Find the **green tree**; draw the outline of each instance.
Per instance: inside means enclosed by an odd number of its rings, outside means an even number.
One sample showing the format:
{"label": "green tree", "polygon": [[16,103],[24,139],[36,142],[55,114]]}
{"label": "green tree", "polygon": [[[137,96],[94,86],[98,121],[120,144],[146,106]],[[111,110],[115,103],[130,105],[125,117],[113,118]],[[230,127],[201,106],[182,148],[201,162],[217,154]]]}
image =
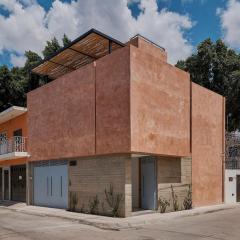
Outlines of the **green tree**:
{"label": "green tree", "polygon": [[51,40],[46,42],[48,43],[47,44],[42,52],[42,53],[45,59],[46,58],[47,58],[51,56],[55,53],[61,49],[61,47],[57,39],[55,37]]}
{"label": "green tree", "polygon": [[8,68],[8,67],[4,65],[0,67],[0,102],[0,109],[1,111],[5,108],[9,106],[10,106],[11,94],[10,84],[11,78],[11,73]]}
{"label": "green tree", "polygon": [[25,53],[26,61],[24,66],[24,70],[27,72],[29,71],[41,61],[42,59],[38,54],[34,52],[29,50],[30,51],[26,51]]}
{"label": "green tree", "polygon": [[26,101],[26,92],[27,80],[24,75],[23,73],[23,69],[15,67],[10,70],[9,70],[7,66],[1,66],[0,69],[0,97],[1,95],[0,102],[0,109],[1,111],[13,105],[17,105],[24,106]]}
{"label": "green tree", "polygon": [[198,45],[196,53],[191,56],[184,61],[180,61],[175,65],[179,68],[189,72],[191,77],[192,81],[197,83],[226,97],[227,130],[232,131],[240,128],[240,56],[234,50],[230,49],[226,46],[222,40],[218,40],[214,43],[209,39],[207,39]]}
{"label": "green tree", "polygon": [[[25,52],[26,61],[23,68],[15,67],[11,68],[11,69],[6,66],[0,66],[0,112],[12,105],[26,106],[26,93],[33,88],[46,84],[51,80],[47,78],[48,77],[33,75],[30,82],[29,76],[31,69],[39,63],[43,59],[38,54],[30,50]],[[60,49],[62,48],[55,37],[51,41],[47,41],[46,45],[43,51],[43,55],[45,58],[50,56]],[[64,34],[62,41],[65,47],[71,40]]]}
{"label": "green tree", "polygon": [[71,42],[71,41],[67,36],[65,33],[62,39],[63,45],[64,47],[68,46]]}

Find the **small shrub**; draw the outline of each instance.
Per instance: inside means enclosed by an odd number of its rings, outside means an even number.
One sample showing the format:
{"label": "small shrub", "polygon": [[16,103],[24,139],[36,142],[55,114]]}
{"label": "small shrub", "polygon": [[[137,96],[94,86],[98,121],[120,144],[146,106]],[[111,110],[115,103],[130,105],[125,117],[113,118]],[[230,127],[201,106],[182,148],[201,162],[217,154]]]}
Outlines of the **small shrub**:
{"label": "small shrub", "polygon": [[188,190],[187,195],[184,199],[183,204],[183,208],[186,210],[192,209],[192,193],[191,186],[190,184]]}
{"label": "small shrub", "polygon": [[158,208],[159,208],[161,213],[165,213],[166,212],[166,208],[170,206],[170,202],[167,200],[163,198],[164,199],[159,198],[158,201]]}
{"label": "small shrub", "polygon": [[171,187],[171,192],[172,198],[173,210],[175,211],[179,211],[179,207],[177,194],[175,194],[172,184]]}
{"label": "small shrub", "polygon": [[81,214],[82,213],[86,213],[85,209],[85,205],[83,203],[80,209]]}
{"label": "small shrub", "polygon": [[100,202],[97,195],[96,195],[92,201],[90,199],[89,204],[89,210],[90,214],[98,214],[99,212],[99,206]]}
{"label": "small shrub", "polygon": [[76,193],[74,192],[70,192],[70,206],[69,210],[75,212],[76,211],[76,207],[78,202],[78,198]]}
{"label": "small shrub", "polygon": [[111,214],[114,217],[118,217],[119,215],[119,211],[120,207],[123,197],[123,195],[118,193],[115,193],[112,184],[110,184],[109,190],[105,189],[105,195],[106,201],[110,208]]}
{"label": "small shrub", "polygon": [[104,214],[106,212],[104,202],[101,203],[102,211]]}

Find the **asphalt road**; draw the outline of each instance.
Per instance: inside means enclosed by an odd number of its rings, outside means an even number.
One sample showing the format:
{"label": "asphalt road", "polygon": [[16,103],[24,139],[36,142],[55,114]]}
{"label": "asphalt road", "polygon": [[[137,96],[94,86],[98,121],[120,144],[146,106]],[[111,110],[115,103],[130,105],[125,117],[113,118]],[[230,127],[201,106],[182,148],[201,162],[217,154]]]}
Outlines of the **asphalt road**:
{"label": "asphalt road", "polygon": [[0,209],[0,240],[5,239],[11,240],[14,239],[19,240],[42,239],[46,240],[67,239],[74,239],[95,240],[102,239],[107,240],[114,239],[123,240],[127,239],[154,240],[154,239],[175,240],[214,240],[218,239],[225,240],[240,239],[240,208],[239,208],[194,216],[183,217],[179,219],[168,220],[157,224],[147,225],[138,228],[119,231],[108,230],[104,230],[91,226],[81,224],[59,218],[36,216],[12,211],[5,209]]}

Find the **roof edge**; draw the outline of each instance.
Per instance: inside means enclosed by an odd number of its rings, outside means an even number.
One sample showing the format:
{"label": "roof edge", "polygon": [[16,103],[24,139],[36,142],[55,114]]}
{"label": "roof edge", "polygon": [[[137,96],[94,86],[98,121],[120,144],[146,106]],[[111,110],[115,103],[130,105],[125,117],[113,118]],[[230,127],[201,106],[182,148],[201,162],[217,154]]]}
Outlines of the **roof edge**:
{"label": "roof edge", "polygon": [[1,124],[8,121],[21,115],[27,112],[27,108],[18,106],[13,106],[1,112],[0,113],[0,124]]}
{"label": "roof edge", "polygon": [[117,44],[122,46],[123,48],[125,45],[125,44],[116,39],[109,36],[93,28],[88,31],[84,33],[77,38],[72,41],[67,45],[63,47],[53,54],[46,58],[45,58],[31,68],[30,71],[31,73],[33,70],[33,69],[39,66],[45,62],[48,61],[57,55],[70,47],[87,36],[88,35],[92,33],[98,34],[99,35]]}

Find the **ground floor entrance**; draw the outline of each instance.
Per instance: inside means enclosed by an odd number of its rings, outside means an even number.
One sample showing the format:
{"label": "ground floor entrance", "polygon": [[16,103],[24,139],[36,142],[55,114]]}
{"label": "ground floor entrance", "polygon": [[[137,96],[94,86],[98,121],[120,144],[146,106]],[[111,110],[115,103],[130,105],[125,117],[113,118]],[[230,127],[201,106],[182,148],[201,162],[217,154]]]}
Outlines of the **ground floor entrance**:
{"label": "ground floor entrance", "polygon": [[2,168],[0,168],[0,200],[2,200],[2,193],[3,195],[2,188]]}
{"label": "ground floor entrance", "polygon": [[240,175],[237,175],[236,178],[236,201],[239,202],[240,202]]}
{"label": "ground floor entrance", "polygon": [[21,165],[2,167],[0,169],[0,200],[11,201],[25,202],[26,200],[26,165],[24,164],[25,165]]}
{"label": "ground floor entrance", "polygon": [[141,207],[142,209],[151,210],[155,210],[157,206],[156,205],[157,199],[156,172],[156,161],[154,158],[150,158],[146,157],[147,158],[141,158],[140,160],[141,168],[140,166],[141,172]]}
{"label": "ground floor entrance", "polygon": [[34,180],[33,186],[34,188],[34,192],[33,196],[34,200],[34,204],[40,206],[53,207],[66,209],[68,206],[68,166],[64,162],[60,164],[54,164],[54,160],[53,162],[44,162],[43,165],[39,164],[36,166],[34,166],[33,176]]}
{"label": "ground floor entrance", "polygon": [[157,188],[156,163],[156,159],[153,157],[142,157],[138,158],[133,158],[132,161],[132,201],[133,211],[136,211],[141,209],[144,210],[155,210],[157,207]]}
{"label": "ground floor entrance", "polygon": [[3,171],[3,200],[10,200],[11,196],[10,198],[10,181],[9,168],[4,168]]}
{"label": "ground floor entrance", "polygon": [[11,169],[11,199],[12,201],[25,202],[26,200],[26,165],[20,165],[16,166],[12,166]]}
{"label": "ground floor entrance", "polygon": [[233,203],[240,202],[240,169],[226,169],[225,172],[225,202],[228,203]]}

